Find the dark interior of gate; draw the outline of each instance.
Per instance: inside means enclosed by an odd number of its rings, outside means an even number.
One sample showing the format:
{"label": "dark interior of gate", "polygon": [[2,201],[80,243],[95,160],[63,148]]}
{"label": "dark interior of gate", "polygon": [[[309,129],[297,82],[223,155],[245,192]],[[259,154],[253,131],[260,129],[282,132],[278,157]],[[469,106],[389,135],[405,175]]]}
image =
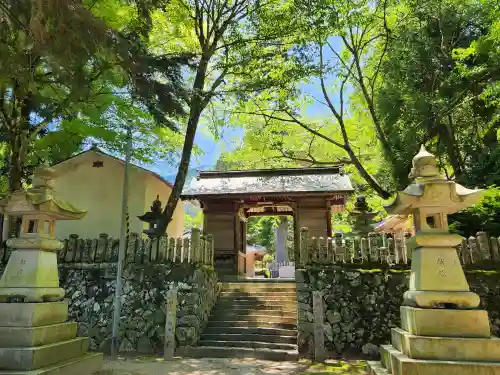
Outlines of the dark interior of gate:
{"label": "dark interior of gate", "polygon": [[[300,227],[309,227],[309,236],[326,237],[332,235],[331,220],[332,212],[338,212],[344,209],[346,201],[353,190],[349,176],[344,173],[341,166],[335,167],[276,169],[247,170],[243,171],[203,171],[183,189],[182,200],[198,201],[204,212],[203,232],[213,234],[215,251],[215,266],[220,275],[235,276],[242,273],[242,264],[241,257],[246,252],[246,222],[249,216],[276,215],[288,215],[293,217],[295,249],[298,250]],[[300,258],[297,250],[294,255],[296,261]]]}

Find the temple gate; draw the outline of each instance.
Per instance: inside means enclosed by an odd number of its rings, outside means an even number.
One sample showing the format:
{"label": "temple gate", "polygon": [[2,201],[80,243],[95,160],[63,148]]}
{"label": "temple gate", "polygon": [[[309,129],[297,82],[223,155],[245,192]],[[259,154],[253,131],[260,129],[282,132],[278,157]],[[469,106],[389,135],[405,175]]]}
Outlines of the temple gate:
{"label": "temple gate", "polygon": [[252,216],[273,216],[288,215],[293,217],[294,223],[295,261],[299,259],[298,249],[300,227],[308,227],[311,236],[321,237],[332,236],[331,213],[343,211],[347,197],[354,191],[348,175],[344,174],[341,166],[335,167],[247,170],[241,171],[202,171],[183,191],[181,198],[185,200],[194,200],[200,202],[204,215],[204,231],[213,235],[214,239],[216,268],[226,274],[238,274],[239,255],[244,255],[246,248],[246,220]]}

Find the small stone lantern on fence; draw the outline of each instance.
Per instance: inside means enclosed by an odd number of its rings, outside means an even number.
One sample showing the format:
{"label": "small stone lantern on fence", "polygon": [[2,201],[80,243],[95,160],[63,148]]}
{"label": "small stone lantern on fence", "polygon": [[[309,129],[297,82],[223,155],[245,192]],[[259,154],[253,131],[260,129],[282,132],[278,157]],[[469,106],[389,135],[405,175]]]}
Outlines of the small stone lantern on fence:
{"label": "small stone lantern on fence", "polygon": [[354,210],[350,211],[351,221],[352,219],[353,234],[362,237],[367,237],[369,233],[373,232],[374,224],[374,219],[378,213],[372,211],[366,200],[366,197],[362,195],[356,197],[356,201],[354,206]]}
{"label": "small stone lantern on fence", "polygon": [[53,175],[53,169],[46,167],[36,169],[32,187],[26,191],[22,190],[15,191],[7,201],[4,212],[9,215],[22,217],[21,231],[18,238],[12,238],[7,241],[7,246],[14,249],[12,253],[0,282],[0,302],[13,297],[21,298],[26,302],[58,301],[64,297],[64,290],[59,287],[59,283],[56,252],[63,248],[63,243],[54,237],[56,220],[76,220],[81,219],[86,215],[86,211],[80,210],[68,203],[56,197],[51,179]]}
{"label": "small stone lantern on fence", "polygon": [[162,203],[159,199],[159,194],[153,202],[151,207],[151,211],[145,213],[144,215],[138,216],[138,219],[144,222],[149,224],[149,228],[143,231],[146,235],[150,236],[154,234],[157,226],[162,216]]}

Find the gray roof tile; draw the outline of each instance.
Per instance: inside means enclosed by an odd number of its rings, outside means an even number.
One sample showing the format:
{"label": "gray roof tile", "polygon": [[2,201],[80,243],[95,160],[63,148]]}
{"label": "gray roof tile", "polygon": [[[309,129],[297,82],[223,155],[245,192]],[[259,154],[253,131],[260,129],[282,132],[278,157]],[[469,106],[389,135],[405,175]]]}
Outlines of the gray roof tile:
{"label": "gray roof tile", "polygon": [[342,192],[351,192],[354,190],[348,175],[339,172],[339,169],[313,168],[307,168],[303,169],[290,169],[284,170],[280,176],[280,169],[273,172],[264,169],[259,177],[259,171],[244,171],[224,172],[219,174],[216,172],[201,173],[199,177],[192,179],[189,185],[184,188],[182,196],[189,197],[230,194],[235,195],[292,193],[319,193]]}

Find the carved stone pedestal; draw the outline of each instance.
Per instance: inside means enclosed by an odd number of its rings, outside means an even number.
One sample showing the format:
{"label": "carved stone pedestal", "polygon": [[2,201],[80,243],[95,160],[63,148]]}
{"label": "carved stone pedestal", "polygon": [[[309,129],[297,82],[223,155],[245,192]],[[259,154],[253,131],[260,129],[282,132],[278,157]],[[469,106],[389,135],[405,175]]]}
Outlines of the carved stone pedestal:
{"label": "carved stone pedestal", "polygon": [[388,374],[399,375],[461,375],[478,374],[491,375],[500,374],[500,339],[491,336],[487,311],[476,310],[425,309],[403,306],[401,310],[402,328],[392,328],[391,333],[391,345],[382,345],[380,349],[381,362],[368,362],[369,374],[376,375]]}
{"label": "carved stone pedestal", "polygon": [[0,303],[0,375],[30,374],[91,375],[102,367],[102,353],[87,353],[88,345],[88,338],[76,337],[77,325],[71,322],[67,322],[68,312],[67,302],[62,301],[58,302],[34,303]]}

